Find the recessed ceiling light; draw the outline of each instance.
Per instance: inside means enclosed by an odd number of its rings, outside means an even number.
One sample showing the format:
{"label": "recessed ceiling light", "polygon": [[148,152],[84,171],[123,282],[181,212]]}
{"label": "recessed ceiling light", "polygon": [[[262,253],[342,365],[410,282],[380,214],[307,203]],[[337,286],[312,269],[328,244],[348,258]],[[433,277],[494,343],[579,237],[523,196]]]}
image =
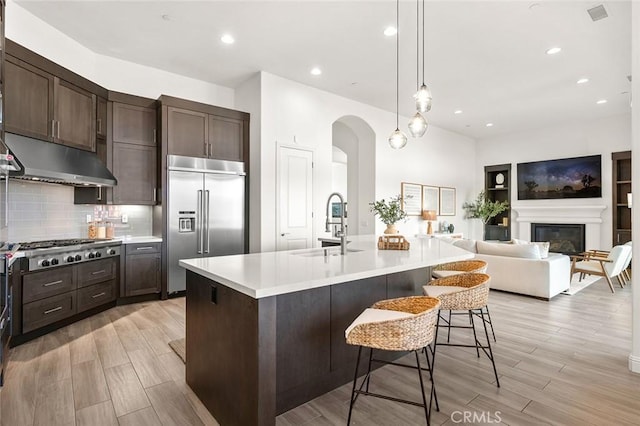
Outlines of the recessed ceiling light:
{"label": "recessed ceiling light", "polygon": [[604,104],[608,102],[606,99],[602,99],[600,100],[599,100],[595,103],[600,104]]}
{"label": "recessed ceiling light", "polygon": [[384,31],[384,35],[389,37],[397,34],[397,30],[395,27],[389,26],[391,27],[387,27]]}
{"label": "recessed ceiling light", "polygon": [[495,125],[492,123],[488,123],[487,122],[486,127],[492,127]]}
{"label": "recessed ceiling light", "polygon": [[546,51],[546,54],[551,55],[553,55],[559,53],[562,49],[559,47],[552,47]]}
{"label": "recessed ceiling light", "polygon": [[455,110],[454,113],[455,114],[462,114],[463,112],[462,110],[458,109],[459,110]]}
{"label": "recessed ceiling light", "polygon": [[235,40],[232,36],[228,34],[224,34],[221,38],[221,41],[226,44],[232,44],[236,41]]}
{"label": "recessed ceiling light", "polygon": [[580,84],[584,84],[589,82],[589,79],[587,78],[581,78],[575,83]]}
{"label": "recessed ceiling light", "polygon": [[311,69],[310,73],[315,76],[318,76],[322,74],[321,68],[315,67]]}

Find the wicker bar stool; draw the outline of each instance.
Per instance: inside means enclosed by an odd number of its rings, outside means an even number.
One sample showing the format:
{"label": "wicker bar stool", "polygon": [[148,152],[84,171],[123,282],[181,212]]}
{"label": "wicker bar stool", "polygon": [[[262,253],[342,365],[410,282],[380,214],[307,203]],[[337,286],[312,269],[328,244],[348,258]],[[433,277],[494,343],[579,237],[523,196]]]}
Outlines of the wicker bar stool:
{"label": "wicker bar stool", "polygon": [[[365,310],[345,331],[346,342],[351,345],[359,346],[358,356],[355,371],[347,424],[349,425],[354,405],[359,395],[366,395],[422,407],[424,408],[427,425],[430,425],[430,416],[432,403],[435,398],[437,408],[437,398],[433,376],[432,362],[429,358],[428,352],[435,353],[435,347],[429,351],[424,350],[435,341],[436,323],[440,302],[437,298],[421,296],[412,296],[376,302],[372,307]],[[401,399],[368,391],[371,377],[371,366],[373,362],[387,364],[416,369],[419,377],[422,395],[422,403]],[[389,351],[414,351],[417,366],[408,365],[397,362],[391,362],[373,358],[373,349]],[[427,403],[422,372],[425,368],[421,366],[419,355],[421,351],[425,353],[430,379],[432,383],[429,403]],[[367,372],[359,386],[357,386],[358,372],[363,347],[369,348],[369,359]]]}
{"label": "wicker bar stool", "polygon": [[[472,260],[458,261],[437,265],[432,270],[432,278],[435,279],[443,278],[447,276],[456,275],[462,273],[487,273],[487,262],[482,260],[474,259]],[[497,341],[495,335],[490,313],[488,305],[484,307],[487,317],[484,319],[489,323],[494,341]],[[449,311],[449,323],[451,323],[451,316],[453,315],[451,311]],[[449,343],[450,331],[449,329],[447,342],[448,340]],[[467,313],[458,313],[464,315]]]}
{"label": "wicker bar stool", "polygon": [[[500,385],[487,327],[484,311],[488,301],[490,276],[486,274],[478,273],[465,273],[451,276],[431,281],[429,285],[423,287],[425,295],[439,298],[441,302],[437,323],[434,351],[437,346],[471,347],[476,349],[477,355],[480,358],[480,348],[487,356],[492,364],[498,388]],[[439,343],[437,339],[440,327],[447,327],[449,331],[453,328],[460,328],[473,329],[474,341],[473,345],[454,344],[450,343]],[[471,326],[457,326],[446,320],[441,313],[445,310],[454,311],[467,311],[471,322]],[[486,346],[479,341],[476,331],[474,317],[482,318],[486,340]],[[444,324],[440,325],[443,320]]]}

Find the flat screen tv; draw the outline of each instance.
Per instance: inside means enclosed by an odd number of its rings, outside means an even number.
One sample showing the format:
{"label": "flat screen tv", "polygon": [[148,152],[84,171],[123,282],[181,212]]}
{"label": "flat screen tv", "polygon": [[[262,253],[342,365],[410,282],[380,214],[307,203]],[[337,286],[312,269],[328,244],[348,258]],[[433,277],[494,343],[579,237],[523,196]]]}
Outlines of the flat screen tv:
{"label": "flat screen tv", "polygon": [[601,163],[601,155],[522,163],[517,163],[518,200],[543,199],[591,198],[602,198]]}

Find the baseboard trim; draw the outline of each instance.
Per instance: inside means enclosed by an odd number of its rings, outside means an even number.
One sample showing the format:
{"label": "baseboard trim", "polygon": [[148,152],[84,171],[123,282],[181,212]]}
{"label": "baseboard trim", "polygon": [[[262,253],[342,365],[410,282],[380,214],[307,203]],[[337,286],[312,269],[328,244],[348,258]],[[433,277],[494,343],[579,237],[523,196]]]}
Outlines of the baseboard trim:
{"label": "baseboard trim", "polygon": [[629,368],[632,372],[636,373],[640,373],[640,356],[636,356],[630,353],[629,358]]}

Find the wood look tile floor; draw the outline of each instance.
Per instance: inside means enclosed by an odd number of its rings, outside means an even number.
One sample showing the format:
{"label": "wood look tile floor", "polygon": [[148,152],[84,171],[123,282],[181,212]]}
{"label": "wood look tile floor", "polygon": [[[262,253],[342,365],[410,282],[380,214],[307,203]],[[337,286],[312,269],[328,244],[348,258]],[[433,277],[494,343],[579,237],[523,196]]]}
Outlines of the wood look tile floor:
{"label": "wood look tile floor", "polygon": [[[497,388],[490,363],[486,357],[477,358],[474,350],[439,347],[435,375],[441,412],[433,412],[432,425],[472,424],[533,425],[640,425],[640,375],[628,371],[628,360],[631,338],[631,288],[619,289],[612,295],[604,281],[599,281],[573,296],[559,295],[550,302],[499,292],[491,292],[490,304],[497,340],[494,347],[501,388]],[[184,336],[184,298],[117,307],[13,349],[6,373],[6,382],[0,393],[0,417],[2,426],[61,425],[217,425],[215,420],[185,383],[184,365],[168,346],[169,341]],[[276,418],[277,426],[300,425],[345,425],[351,386],[347,384]],[[426,425],[421,408],[361,396],[357,401],[352,421],[353,425]],[[414,370],[385,367],[373,373],[370,390],[419,401],[418,381]],[[460,329],[452,335],[453,342],[464,343],[469,335]],[[464,412],[477,416],[463,421]]]}

